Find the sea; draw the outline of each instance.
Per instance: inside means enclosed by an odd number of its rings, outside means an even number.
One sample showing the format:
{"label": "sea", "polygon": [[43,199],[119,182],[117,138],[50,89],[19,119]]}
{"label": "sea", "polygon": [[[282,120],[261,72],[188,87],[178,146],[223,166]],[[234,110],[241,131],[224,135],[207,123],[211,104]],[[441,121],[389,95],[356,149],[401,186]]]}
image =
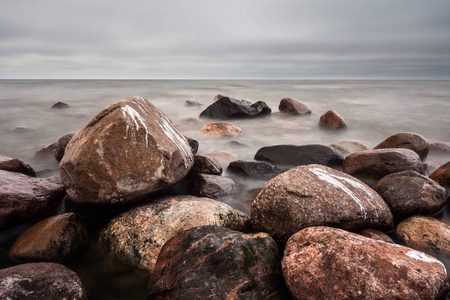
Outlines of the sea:
{"label": "sea", "polygon": [[[35,158],[36,152],[43,147],[53,143],[65,134],[77,132],[94,116],[109,105],[129,96],[141,96],[146,98],[165,113],[184,135],[196,139],[200,144],[198,153],[208,153],[220,150],[229,152],[238,159],[247,160],[253,158],[259,148],[270,145],[289,144],[297,145],[318,144],[329,145],[342,140],[353,140],[372,148],[391,135],[403,132],[413,132],[421,135],[429,142],[450,142],[450,81],[400,80],[0,80],[0,155],[23,159],[33,167],[39,177],[59,177],[57,162]],[[218,121],[198,118],[201,111],[214,102],[214,97],[218,94],[253,102],[264,101],[272,110],[273,116],[258,119],[219,121],[229,123],[242,129],[242,135],[234,138],[208,139],[198,133],[205,124]],[[286,97],[295,98],[307,105],[313,111],[310,115],[286,117],[276,113],[281,99]],[[331,108],[342,116],[349,127],[345,130],[324,130],[318,127],[320,116]],[[101,295],[111,299],[125,299],[130,296],[129,286],[118,291],[106,285],[102,288],[91,290],[93,295]],[[259,186],[259,182],[245,181],[238,183],[243,191]],[[89,271],[81,266],[87,262],[81,262],[73,267],[88,279]],[[138,282],[124,276],[117,286],[125,286]],[[66,109],[52,109],[53,103],[66,102],[70,107]],[[226,202],[238,208],[240,199],[226,198]],[[201,102],[203,106],[186,106],[187,99]],[[138,288],[135,292],[138,299],[145,292]],[[94,277],[87,280],[99,282]],[[450,224],[449,217],[443,220]],[[249,206],[244,211],[249,214]]]}

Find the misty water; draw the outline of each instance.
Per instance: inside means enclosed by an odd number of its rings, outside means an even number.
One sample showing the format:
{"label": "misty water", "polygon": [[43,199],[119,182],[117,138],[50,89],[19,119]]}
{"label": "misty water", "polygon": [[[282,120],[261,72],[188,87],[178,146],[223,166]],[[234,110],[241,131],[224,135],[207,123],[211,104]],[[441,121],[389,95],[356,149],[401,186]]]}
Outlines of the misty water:
{"label": "misty water", "polygon": [[[92,80],[0,80],[0,155],[23,159],[29,163],[41,177],[58,176],[58,163],[34,159],[34,154],[42,147],[52,143],[65,134],[78,131],[97,113],[114,102],[129,96],[144,96],[169,116],[182,133],[199,141],[199,154],[221,150],[229,151],[238,159],[252,159],[259,148],[270,145],[285,144],[303,145],[310,144],[329,144],[344,140],[352,140],[360,142],[371,148],[391,135],[402,132],[413,132],[421,135],[431,142],[450,142],[449,118],[450,106],[450,81],[312,81],[282,80]],[[242,129],[242,136],[230,139],[208,139],[199,135],[200,130],[206,123],[218,121],[198,118],[201,111],[213,102],[214,96],[220,93],[234,98],[265,102],[277,113],[280,100],[286,97],[296,98],[306,104],[312,111],[311,115],[292,117],[276,115],[258,119],[225,121]],[[319,117],[329,109],[337,111],[348,124],[348,130],[336,131],[323,130],[318,127]],[[243,191],[260,186],[262,182],[248,181],[237,182]],[[239,203],[241,195],[224,199],[231,205],[242,208]],[[68,109],[51,109],[52,104],[60,101],[71,105]],[[203,103],[204,107],[185,106],[186,100],[194,100]],[[438,218],[450,223],[445,210]],[[195,118],[199,122],[185,122],[186,118]],[[85,269],[79,267],[79,273],[90,273]],[[231,144],[231,139],[245,145]],[[249,214],[248,206],[244,211]]]}

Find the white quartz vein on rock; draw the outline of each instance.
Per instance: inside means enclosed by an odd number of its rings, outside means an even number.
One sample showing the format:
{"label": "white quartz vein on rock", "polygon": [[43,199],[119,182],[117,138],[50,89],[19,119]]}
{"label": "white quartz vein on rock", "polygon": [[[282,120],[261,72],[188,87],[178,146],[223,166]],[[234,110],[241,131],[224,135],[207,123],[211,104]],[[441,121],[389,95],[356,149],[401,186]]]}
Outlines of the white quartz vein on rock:
{"label": "white quartz vein on rock", "polygon": [[446,268],[444,264],[440,261],[437,259],[418,251],[411,250],[406,253],[407,256],[417,260],[420,260],[425,262],[434,263],[439,263],[443,268],[446,275],[447,273]]}
{"label": "white quartz vein on rock", "polygon": [[[139,122],[143,128],[144,128],[146,132],[145,136],[146,140],[146,145],[148,148],[148,137],[150,133],[146,125],[145,121],[142,117],[135,109],[128,105],[126,105],[121,108],[124,117],[133,121],[137,132],[140,128]],[[136,143],[136,138],[135,133],[136,132],[132,131],[132,138],[134,143]],[[127,123],[127,137],[129,134],[129,126]]]}

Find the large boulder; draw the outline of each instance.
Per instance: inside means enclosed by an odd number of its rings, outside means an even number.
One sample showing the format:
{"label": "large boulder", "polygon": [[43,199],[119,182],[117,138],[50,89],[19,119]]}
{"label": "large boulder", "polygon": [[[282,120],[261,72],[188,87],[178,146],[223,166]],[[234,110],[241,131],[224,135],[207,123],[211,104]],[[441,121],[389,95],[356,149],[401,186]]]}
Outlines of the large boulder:
{"label": "large boulder", "polygon": [[260,233],[246,234],[221,227],[213,226],[202,226],[180,231],[165,244],[160,253],[149,283],[150,299],[281,299],[286,298],[283,281],[279,264],[281,259],[276,243],[267,233]]}
{"label": "large boulder", "polygon": [[20,159],[8,157],[0,155],[0,170],[4,170],[5,171],[21,173],[30,176],[35,177],[36,175],[35,171],[34,170],[29,164],[24,161]]}
{"label": "large boulder", "polygon": [[245,214],[232,208],[227,204],[207,198],[200,198],[192,196],[176,196],[163,198],[134,208],[114,218],[100,233],[100,244],[111,254],[121,260],[144,271],[151,272],[157,259],[162,246],[175,234],[180,230],[198,226],[211,225],[223,226],[236,230],[243,230],[248,227],[249,219]]}
{"label": "large boulder", "polygon": [[345,157],[355,152],[367,150],[369,150],[369,148],[365,145],[359,142],[355,141],[347,140],[343,140],[345,141],[341,141],[328,145],[331,147],[337,150],[338,151]]}
{"label": "large boulder", "polygon": [[293,98],[288,97],[286,98],[281,99],[279,106],[279,111],[285,114],[296,115],[298,115],[311,114],[311,110],[309,109],[307,105],[298,100]]}
{"label": "large boulder", "polygon": [[76,203],[121,203],[139,200],[149,194],[172,186],[186,176],[193,164],[193,155],[190,147],[184,136],[179,132],[165,114],[143,97],[129,97],[121,100],[105,109],[88,122],[71,140],[67,146],[60,164],[60,174],[69,195]]}
{"label": "large boulder", "polygon": [[187,193],[194,196],[216,198],[228,195],[238,193],[238,187],[236,183],[230,178],[222,176],[217,175],[205,174],[197,174],[193,175],[188,188]]}
{"label": "large boulder", "polygon": [[326,129],[346,129],[347,125],[343,118],[335,111],[333,110],[329,110],[323,114],[320,118],[319,123],[319,127]]}
{"label": "large boulder", "polygon": [[282,263],[282,271],[286,284],[294,299],[425,299],[441,299],[449,291],[449,286],[445,267],[440,261],[421,252],[405,247],[371,239],[339,229],[327,227],[312,227],[301,230],[291,237],[286,246]]}
{"label": "large boulder", "polygon": [[234,137],[242,135],[242,130],[238,127],[231,124],[225,123],[220,123],[215,122],[217,123],[209,123],[204,126],[200,131],[200,136],[207,138],[213,138],[230,137]]}
{"label": "large boulder", "polygon": [[233,98],[227,97],[222,97],[209,106],[200,114],[200,118],[223,119],[251,118],[267,116],[271,114],[271,110],[264,101],[259,101],[253,104],[247,101],[243,100],[238,100]]}
{"label": "large boulder", "polygon": [[417,153],[422,161],[426,160],[429,150],[429,145],[425,138],[415,133],[398,133],[389,137],[373,148],[376,149],[400,148],[410,149]]}
{"label": "large boulder", "polygon": [[384,230],[393,227],[393,218],[388,206],[378,194],[362,182],[346,174],[321,165],[308,165],[294,168],[273,178],[252,202],[251,211],[251,220],[254,230],[269,233],[275,240],[281,244],[285,243],[292,234],[306,227],[323,225],[337,227],[354,231],[366,228],[371,228]]}

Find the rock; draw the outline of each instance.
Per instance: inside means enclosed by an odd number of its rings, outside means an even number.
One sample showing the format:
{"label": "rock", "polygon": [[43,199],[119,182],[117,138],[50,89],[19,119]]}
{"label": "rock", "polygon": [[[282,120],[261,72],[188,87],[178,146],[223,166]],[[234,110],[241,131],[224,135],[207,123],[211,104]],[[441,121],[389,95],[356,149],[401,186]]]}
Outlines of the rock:
{"label": "rock", "polygon": [[439,299],[447,294],[449,288],[445,267],[440,261],[421,252],[416,251],[406,247],[378,241],[339,229],[327,227],[311,227],[302,230],[291,237],[286,246],[282,263],[282,271],[285,282],[294,299]]}
{"label": "rock", "polygon": [[423,165],[418,155],[414,151],[407,149],[394,148],[390,149],[367,150],[356,152],[347,156],[344,160],[343,165],[343,171],[359,179],[370,183],[374,181],[374,183],[383,177],[390,174],[406,170],[412,170],[423,174]]}
{"label": "rock", "polygon": [[329,110],[323,114],[320,118],[319,123],[319,127],[327,129],[346,129],[347,125],[343,118],[335,111],[333,110]]}
{"label": "rock", "polygon": [[0,270],[0,299],[24,299],[37,300],[41,299],[52,300],[68,299],[79,300],[77,299],[87,300],[88,296],[84,289],[81,281],[77,274],[68,268],[62,265],[53,263],[28,263],[7,268]]}
{"label": "rock", "polygon": [[280,102],[279,107],[279,111],[283,113],[294,115],[298,115],[311,114],[311,111],[306,104],[303,103],[296,99],[287,97],[289,98],[283,98]]}
{"label": "rock", "polygon": [[15,260],[33,262],[45,261],[52,262],[57,262],[61,263],[74,257],[87,245],[88,239],[86,228],[75,213],[67,213],[66,214],[53,216],[39,222],[28,229],[24,234],[19,237],[10,250],[10,257]]}
{"label": "rock", "polygon": [[197,154],[199,146],[199,142],[196,140],[192,138],[185,136],[184,136],[186,139],[188,143],[191,148],[193,155]]}
{"label": "rock", "polygon": [[282,172],[277,169],[275,165],[265,161],[247,160],[238,160],[230,163],[227,169],[227,172],[233,174],[245,177],[256,179],[270,179]]}
{"label": "rock", "polygon": [[56,102],[58,103],[53,104],[51,108],[54,109],[62,109],[71,108],[69,107],[71,106],[66,103],[60,102]]}
{"label": "rock", "polygon": [[397,222],[413,215],[427,215],[432,214],[438,211],[446,204],[447,196],[447,191],[434,181],[412,170],[404,171],[388,175],[384,177],[372,187],[385,201],[389,206],[392,213]]}
{"label": "rock", "polygon": [[386,139],[373,148],[376,149],[399,148],[403,148],[412,150],[417,153],[422,161],[426,160],[429,150],[429,145],[427,141],[421,136],[415,133],[399,133],[391,136]]}
{"label": "rock", "polygon": [[65,153],[65,150],[68,144],[75,134],[76,133],[69,133],[59,138],[55,144],[54,145],[54,149],[53,154],[55,158],[58,162],[60,162]]}
{"label": "rock", "polygon": [[259,101],[252,104],[246,101],[242,100],[238,100],[233,98],[227,97],[222,97],[209,106],[200,114],[200,118],[224,119],[253,118],[267,116],[271,114],[271,110],[264,101]]}
{"label": "rock", "polygon": [[211,153],[202,154],[202,155],[207,156],[213,159],[219,163],[222,168],[223,169],[227,169],[227,168],[231,162],[237,160],[237,158],[232,154],[228,152],[219,150]]}
{"label": "rock", "polygon": [[334,143],[330,145],[329,146],[337,150],[338,151],[345,157],[355,152],[367,150],[369,150],[369,148],[365,145],[356,141],[344,140],[346,141],[341,141]]}
{"label": "rock", "polygon": [[285,243],[292,234],[306,227],[323,225],[342,228],[347,230],[356,231],[364,228],[389,229],[393,227],[393,217],[387,205],[379,195],[369,187],[360,181],[346,174],[321,165],[308,165],[294,168],[273,178],[258,195],[252,203],[251,210],[252,220],[252,228],[256,231],[268,232],[279,244]]}
{"label": "rock", "polygon": [[181,118],[183,119],[179,119],[176,123],[175,126],[178,128],[182,127],[183,128],[190,128],[194,127],[201,126],[202,122],[201,121],[195,118]]}
{"label": "rock", "polygon": [[21,173],[35,178],[36,174],[34,170],[29,164],[24,161],[20,159],[8,157],[0,155],[0,170],[4,170],[5,171]]}
{"label": "rock", "polygon": [[34,158],[37,159],[53,159],[54,155],[54,151],[56,143],[51,143],[53,144],[49,144],[41,148],[35,153]]}
{"label": "rock", "polygon": [[395,244],[395,242],[385,233],[381,231],[373,229],[367,228],[365,228],[359,232],[360,235],[373,239],[386,242],[389,243]]}
{"label": "rock", "polygon": [[191,169],[191,173],[196,174],[198,173],[216,175],[221,175],[222,173],[222,169],[219,163],[218,163],[213,159],[207,156],[203,155],[194,155],[194,163],[192,168]]}
{"label": "rock", "polygon": [[213,101],[216,101],[224,97],[227,97],[221,94],[217,94],[213,99]]}
{"label": "rock", "polygon": [[134,208],[114,218],[100,233],[100,242],[106,250],[121,260],[148,272],[152,271],[162,247],[171,237],[181,230],[198,226],[211,225],[221,226],[240,231],[245,230],[249,224],[249,218],[243,213],[232,208],[225,203],[206,198],[200,198],[192,196],[180,196],[176,197],[166,197]]}
{"label": "rock", "polygon": [[264,147],[258,150],[254,158],[255,160],[266,161],[272,163],[282,170],[287,170],[300,165],[319,164],[337,169],[341,169],[344,158],[338,151],[328,146],[316,144],[310,144],[301,146],[291,145],[279,145]]}
{"label": "rock", "polygon": [[438,167],[435,164],[425,163],[423,165],[423,173],[424,175],[429,177],[432,173],[436,171]]}
{"label": "rock", "polygon": [[31,132],[35,130],[34,128],[27,126],[17,126],[12,129],[12,132],[21,133]]}
{"label": "rock", "polygon": [[398,224],[395,231],[400,241],[407,246],[424,252],[434,256],[449,258],[450,256],[450,226],[442,222],[430,217],[420,216],[413,216]]}
{"label": "rock", "polygon": [[250,190],[246,193],[244,195],[240,200],[239,204],[237,206],[238,209],[243,212],[249,215],[251,215],[251,205],[253,201],[263,189],[264,188],[255,188]]}
{"label": "rock", "polygon": [[194,196],[216,198],[228,195],[238,193],[238,187],[236,183],[230,178],[222,176],[205,174],[195,174],[192,179],[189,185],[187,193]]}
{"label": "rock", "polygon": [[250,146],[244,143],[238,142],[240,141],[232,140],[234,141],[229,141],[225,144],[232,147],[241,148],[247,148]]}
{"label": "rock", "polygon": [[162,249],[149,282],[150,298],[155,299],[286,299],[283,281],[279,264],[280,257],[276,242],[266,233],[260,233],[246,234],[221,227],[213,226],[202,226],[180,231],[167,242]]}
{"label": "rock", "polygon": [[14,226],[23,223],[28,222],[32,223],[44,219],[54,212],[60,202],[65,194],[64,187],[60,180],[48,178],[37,178],[18,173],[0,170],[0,230]]}
{"label": "rock", "polygon": [[429,176],[429,178],[435,181],[447,189],[447,190],[450,194],[450,161],[441,166],[434,172]]}
{"label": "rock", "polygon": [[197,101],[191,100],[186,100],[185,105],[188,106],[203,106],[203,104]]}
{"label": "rock", "polygon": [[85,125],[71,140],[67,146],[60,164],[60,175],[68,194],[76,203],[119,203],[136,201],[150,194],[172,186],[186,176],[193,164],[193,157],[191,149],[185,138],[174,126],[165,114],[143,97],[128,97],[110,106],[98,114]]}
{"label": "rock", "polygon": [[200,131],[200,136],[208,138],[234,137],[240,136],[242,135],[242,131],[239,127],[226,123],[207,123]]}

